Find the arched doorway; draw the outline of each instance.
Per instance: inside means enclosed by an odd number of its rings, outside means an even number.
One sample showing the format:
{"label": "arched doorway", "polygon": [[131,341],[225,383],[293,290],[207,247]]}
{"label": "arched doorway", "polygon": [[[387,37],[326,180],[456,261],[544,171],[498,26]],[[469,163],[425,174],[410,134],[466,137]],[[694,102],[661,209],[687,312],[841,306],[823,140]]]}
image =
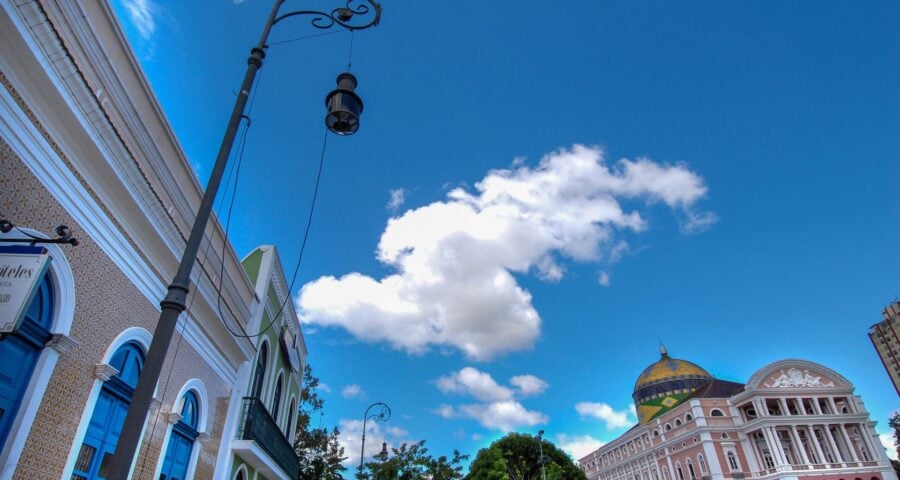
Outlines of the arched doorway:
{"label": "arched doorway", "polygon": [[143,348],[135,342],[131,341],[121,346],[111,358],[110,365],[119,372],[103,383],[100,393],[92,414],[84,440],[77,457],[73,473],[72,479],[92,479],[104,478],[109,461],[113,454],[145,359]]}
{"label": "arched doorway", "polygon": [[184,480],[187,476],[190,464],[194,443],[199,434],[197,430],[200,416],[200,403],[196,395],[192,390],[184,394],[181,412],[182,419],[174,425],[167,445],[162,469],[159,480]]}
{"label": "arched doorway", "polygon": [[53,324],[55,296],[51,275],[49,270],[43,277],[36,293],[28,307],[18,330],[0,340],[0,451],[4,447],[41,352],[52,336],[50,332]]}

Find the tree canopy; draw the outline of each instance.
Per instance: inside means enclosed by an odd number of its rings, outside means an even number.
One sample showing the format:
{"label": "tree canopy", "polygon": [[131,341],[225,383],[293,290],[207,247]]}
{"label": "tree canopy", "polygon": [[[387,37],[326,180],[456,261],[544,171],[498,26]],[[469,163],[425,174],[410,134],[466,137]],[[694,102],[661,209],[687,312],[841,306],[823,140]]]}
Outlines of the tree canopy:
{"label": "tree canopy", "polygon": [[341,472],[347,469],[340,463],[346,459],[343,447],[338,443],[339,431],[336,427],[330,430],[326,427],[312,427],[312,421],[315,416],[321,415],[324,409],[324,400],[318,395],[317,388],[319,384],[319,379],[313,376],[311,368],[308,364],[304,370],[301,398],[297,414],[297,433],[294,448],[300,462],[300,471],[299,480],[332,480],[343,479]]}
{"label": "tree canopy", "polygon": [[511,433],[492,443],[490,447],[480,450],[471,465],[465,480],[542,480],[541,463],[541,450],[543,450],[543,463],[547,480],[586,480],[586,476],[582,470],[576,466],[568,455],[550,442],[527,434]]}
{"label": "tree canopy", "polygon": [[436,458],[429,455],[424,440],[410,445],[403,443],[400,448],[392,448],[392,455],[383,456],[374,461],[366,463],[364,472],[357,474],[357,478],[361,480],[458,480],[463,478],[462,471],[462,463],[469,457],[454,450],[451,460],[444,456]]}

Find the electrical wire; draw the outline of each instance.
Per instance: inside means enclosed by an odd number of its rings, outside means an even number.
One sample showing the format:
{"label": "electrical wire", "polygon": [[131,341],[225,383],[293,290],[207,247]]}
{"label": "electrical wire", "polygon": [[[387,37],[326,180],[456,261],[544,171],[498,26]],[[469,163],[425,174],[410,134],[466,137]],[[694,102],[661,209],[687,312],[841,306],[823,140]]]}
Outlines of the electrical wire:
{"label": "electrical wire", "polygon": [[[325,154],[327,149],[328,132],[326,128],[325,132],[315,183],[303,237],[301,243],[297,260],[288,289],[288,293],[282,302],[277,313],[273,317],[269,323],[263,330],[256,334],[239,334],[234,332],[226,325],[232,335],[239,338],[255,338],[264,335],[278,321],[282,314],[293,289],[299,272],[311,228],[318,196],[321,178],[324,167]],[[221,287],[222,277],[220,274],[220,283],[218,292],[218,296],[221,297]],[[220,316],[223,314],[220,309]],[[224,323],[224,316],[222,320]]]}
{"label": "electrical wire", "polygon": [[266,45],[271,46],[289,43],[302,40],[340,33],[343,33],[349,29],[343,30],[336,30],[323,33],[314,34],[300,37],[293,38],[281,41],[273,42]]}

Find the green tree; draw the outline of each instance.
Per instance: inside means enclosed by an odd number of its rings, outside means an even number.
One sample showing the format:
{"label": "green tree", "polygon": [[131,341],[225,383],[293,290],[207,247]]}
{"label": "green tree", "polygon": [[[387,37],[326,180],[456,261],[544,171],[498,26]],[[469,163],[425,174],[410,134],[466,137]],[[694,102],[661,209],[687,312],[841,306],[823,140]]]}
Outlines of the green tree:
{"label": "green tree", "polygon": [[454,450],[452,459],[442,456],[435,458],[429,455],[424,440],[410,445],[403,443],[400,448],[392,448],[392,455],[382,456],[375,461],[366,463],[364,471],[357,473],[356,478],[362,480],[458,480],[463,478],[462,471],[462,463],[468,459],[468,455],[461,455],[458,451]]}
{"label": "green tree", "polygon": [[546,439],[539,440],[534,436],[516,433],[511,433],[492,443],[490,447],[480,450],[470,466],[466,480],[542,480],[541,462],[541,449],[544,455],[543,462],[547,480],[587,480],[584,472],[574,464],[570,457]]}
{"label": "green tree", "polygon": [[326,427],[313,427],[311,423],[313,418],[321,415],[324,411],[324,400],[318,395],[317,388],[319,384],[319,379],[313,376],[311,368],[308,364],[304,369],[300,403],[297,414],[297,434],[294,448],[300,462],[300,480],[332,480],[343,479],[341,472],[347,469],[342,465],[342,461],[346,459],[343,448],[338,441],[340,432],[336,427],[330,430]]}

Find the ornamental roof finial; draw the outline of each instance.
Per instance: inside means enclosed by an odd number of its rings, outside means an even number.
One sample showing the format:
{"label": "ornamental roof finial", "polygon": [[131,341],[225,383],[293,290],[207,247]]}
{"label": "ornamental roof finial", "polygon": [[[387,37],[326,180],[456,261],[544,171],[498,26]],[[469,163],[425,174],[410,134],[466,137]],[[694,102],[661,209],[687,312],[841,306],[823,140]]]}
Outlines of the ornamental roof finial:
{"label": "ornamental roof finial", "polygon": [[659,346],[659,351],[661,356],[664,357],[668,356],[668,353],[666,348],[660,339]]}

